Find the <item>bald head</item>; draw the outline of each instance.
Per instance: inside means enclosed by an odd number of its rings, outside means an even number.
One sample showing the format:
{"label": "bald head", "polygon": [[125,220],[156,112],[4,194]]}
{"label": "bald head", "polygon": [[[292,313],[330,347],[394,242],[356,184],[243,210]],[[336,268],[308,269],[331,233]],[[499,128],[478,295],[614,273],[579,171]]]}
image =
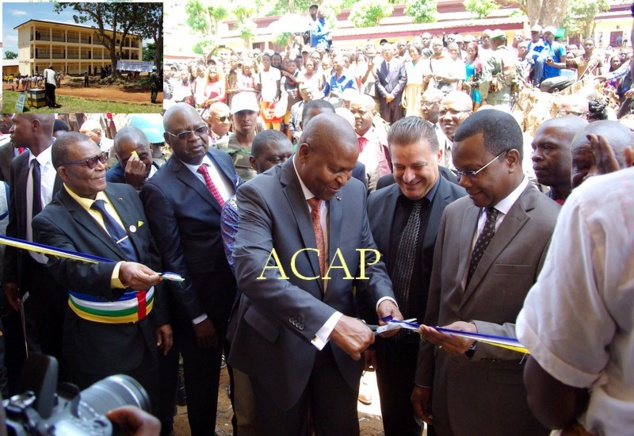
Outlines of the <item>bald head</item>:
{"label": "bald head", "polygon": [[171,117],[180,116],[186,115],[194,117],[194,113],[202,122],[202,119],[194,107],[185,103],[178,103],[168,109],[165,113],[163,117],[163,122],[165,130],[168,131],[168,127],[170,124]]}
{"label": "bald head", "polygon": [[208,121],[212,131],[217,135],[221,137],[226,134],[229,130],[231,125],[230,108],[225,104],[221,102],[217,102],[212,104],[209,108],[209,117]]}
{"label": "bald head", "polygon": [[347,183],[356,164],[358,156],[358,142],[354,130],[344,118],[336,114],[324,113],[314,117],[307,125],[300,139],[295,163],[300,178],[313,195],[322,200],[330,200]]}
{"label": "bald head", "polygon": [[634,134],[626,126],[614,121],[604,120],[594,122],[589,124],[583,129],[576,134],[572,141],[571,149],[572,155],[572,184],[573,188],[579,186],[587,178],[592,176],[601,174],[600,170],[597,166],[596,157],[587,135],[599,135],[603,137],[612,151],[620,168],[627,168],[627,162],[625,154],[626,149],[634,144]]}
{"label": "bald head", "polygon": [[565,200],[571,191],[571,167],[572,163],[571,146],[574,136],[588,124],[584,119],[574,116],[566,116],[564,117],[551,119],[541,124],[536,132],[531,146],[533,151],[531,157],[536,177],[540,184],[551,187],[551,198],[558,200]]}

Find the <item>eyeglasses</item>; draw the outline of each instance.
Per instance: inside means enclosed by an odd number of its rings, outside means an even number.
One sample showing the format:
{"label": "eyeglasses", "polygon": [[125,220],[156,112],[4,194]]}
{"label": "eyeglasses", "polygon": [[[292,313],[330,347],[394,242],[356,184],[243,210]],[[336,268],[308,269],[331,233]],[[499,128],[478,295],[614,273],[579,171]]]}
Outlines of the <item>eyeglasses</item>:
{"label": "eyeglasses", "polygon": [[170,132],[166,132],[170,135],[176,137],[180,140],[187,140],[190,136],[191,134],[195,134],[200,137],[201,135],[206,134],[208,133],[207,126],[201,126],[199,127],[198,127],[193,130],[186,130],[179,133],[178,134],[174,134]]}
{"label": "eyeglasses", "polygon": [[441,109],[439,112],[439,116],[442,117],[448,115],[454,118],[456,118],[461,115],[459,114],[465,113],[470,111],[468,110],[459,110],[461,111],[451,110]]}
{"label": "eyeglasses", "polygon": [[228,115],[224,116],[220,116],[216,117],[220,122],[225,122],[229,120],[230,118],[230,116]]}
{"label": "eyeglasses", "polygon": [[66,162],[63,163],[59,166],[68,165],[86,165],[89,169],[93,169],[97,166],[98,162],[103,163],[101,164],[106,164],[108,157],[108,152],[103,152],[98,155],[94,157],[86,159],[79,160]]}
{"label": "eyeglasses", "polygon": [[439,101],[434,101],[428,102],[422,101],[420,105],[428,108],[440,103],[440,99]]}
{"label": "eyeglasses", "polygon": [[456,175],[458,179],[460,179],[465,176],[472,178],[476,177],[477,175],[489,166],[499,158],[508,152],[510,150],[504,150],[482,167],[479,169],[474,171],[472,170],[464,170],[464,171],[456,169],[452,169],[452,172]]}

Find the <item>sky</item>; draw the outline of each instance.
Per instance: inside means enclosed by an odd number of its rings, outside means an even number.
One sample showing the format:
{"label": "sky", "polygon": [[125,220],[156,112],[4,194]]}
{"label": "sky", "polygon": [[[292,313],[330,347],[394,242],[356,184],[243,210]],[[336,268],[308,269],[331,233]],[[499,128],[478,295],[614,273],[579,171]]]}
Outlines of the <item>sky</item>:
{"label": "sky", "polygon": [[[27,21],[33,19],[38,19],[49,20],[73,24],[76,24],[72,17],[73,11],[69,9],[63,11],[59,14],[54,12],[54,7],[55,3],[43,2],[6,2],[2,0],[2,11],[1,15],[2,21],[2,33],[3,51],[12,51],[17,53],[17,31],[13,28]],[[94,22],[87,22],[82,24],[90,26]]]}

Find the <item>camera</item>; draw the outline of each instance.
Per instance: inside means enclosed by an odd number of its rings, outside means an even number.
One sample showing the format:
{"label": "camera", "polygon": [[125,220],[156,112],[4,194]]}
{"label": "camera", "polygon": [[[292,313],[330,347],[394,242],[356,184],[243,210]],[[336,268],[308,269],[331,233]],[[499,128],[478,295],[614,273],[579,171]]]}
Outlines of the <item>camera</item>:
{"label": "camera", "polygon": [[3,401],[8,435],[62,435],[66,436],[83,435],[104,435],[123,434],[104,416],[107,412],[120,406],[133,405],[146,411],[150,410],[149,398],[143,387],[134,379],[126,375],[113,375],[99,381],[80,392],[77,386],[70,383],[61,383],[57,387],[58,364],[55,358],[43,355],[31,355],[27,361],[22,371],[18,385],[21,393]]}

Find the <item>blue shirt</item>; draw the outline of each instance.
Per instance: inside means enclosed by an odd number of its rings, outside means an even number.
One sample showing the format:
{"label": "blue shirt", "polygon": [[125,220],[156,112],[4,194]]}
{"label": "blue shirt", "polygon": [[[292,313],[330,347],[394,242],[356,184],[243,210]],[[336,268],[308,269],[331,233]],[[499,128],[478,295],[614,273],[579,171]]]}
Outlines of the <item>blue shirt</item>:
{"label": "blue shirt", "polygon": [[[565,47],[557,42],[553,42],[552,45],[545,41],[545,53],[546,51],[545,59],[551,56],[556,63],[560,63],[565,61]],[[549,79],[547,78],[557,77],[561,75],[561,69],[548,65],[544,63],[543,79]]]}
{"label": "blue shirt", "polygon": [[355,79],[353,78],[348,78],[344,73],[339,79],[335,73],[330,78],[330,79],[325,85],[323,92],[324,97],[328,97],[331,91],[338,93],[340,97],[344,91],[349,88],[353,89],[358,90]]}

